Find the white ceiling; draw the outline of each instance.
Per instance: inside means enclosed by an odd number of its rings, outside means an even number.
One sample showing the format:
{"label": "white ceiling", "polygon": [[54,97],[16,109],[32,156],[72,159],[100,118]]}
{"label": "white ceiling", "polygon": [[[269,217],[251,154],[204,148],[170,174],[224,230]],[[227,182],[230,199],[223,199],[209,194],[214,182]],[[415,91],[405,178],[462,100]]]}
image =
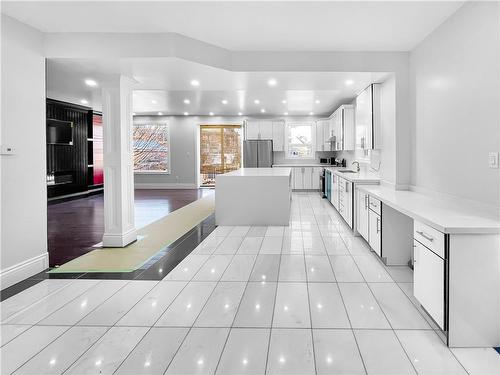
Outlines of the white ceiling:
{"label": "white ceiling", "polygon": [[403,1],[376,2],[336,1],[309,2],[305,1],[272,2],[268,1],[252,2],[223,2],[205,1],[201,2],[139,1],[53,1],[2,1],[2,12],[45,32],[108,32],[131,33],[154,33],[173,32],[181,34],[232,50],[295,51],[409,51],[461,6],[463,2],[449,1],[438,2],[430,1],[411,2]]}
{"label": "white ceiling", "polygon": [[[100,86],[93,88],[87,86],[84,81],[90,78],[102,83],[112,75],[120,73],[134,78],[138,82],[135,86],[133,109],[137,114],[156,114],[160,112],[166,115],[182,115],[185,111],[192,115],[208,115],[211,111],[216,115],[236,115],[240,112],[245,115],[283,116],[286,111],[290,115],[309,115],[311,111],[317,116],[329,115],[341,104],[349,102],[363,89],[371,83],[384,81],[390,73],[330,72],[233,72],[175,58],[150,58],[146,59],[98,60],[52,59],[47,61],[47,97],[79,103],[83,99],[87,100],[91,106],[97,109],[101,107]],[[270,77],[278,82],[272,88],[267,84]],[[199,87],[193,87],[190,83],[194,78],[200,82]],[[184,99],[188,99],[191,103],[185,104]],[[227,100],[227,104],[223,104],[221,100]],[[255,104],[257,98],[261,103]]]}

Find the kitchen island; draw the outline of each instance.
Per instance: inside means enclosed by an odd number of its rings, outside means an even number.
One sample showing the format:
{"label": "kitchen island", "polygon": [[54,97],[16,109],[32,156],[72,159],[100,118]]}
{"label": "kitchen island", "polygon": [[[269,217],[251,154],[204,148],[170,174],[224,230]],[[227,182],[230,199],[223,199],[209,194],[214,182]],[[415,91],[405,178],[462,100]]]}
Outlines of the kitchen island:
{"label": "kitchen island", "polygon": [[290,217],[291,195],[291,168],[242,168],[237,170],[217,176],[215,187],[215,212],[217,225],[288,225]]}

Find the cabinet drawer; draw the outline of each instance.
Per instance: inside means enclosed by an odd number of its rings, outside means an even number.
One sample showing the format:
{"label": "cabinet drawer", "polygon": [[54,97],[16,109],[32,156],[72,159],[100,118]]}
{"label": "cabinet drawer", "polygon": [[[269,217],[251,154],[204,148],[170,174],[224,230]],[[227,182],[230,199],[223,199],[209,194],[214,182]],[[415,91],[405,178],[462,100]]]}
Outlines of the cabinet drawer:
{"label": "cabinet drawer", "polygon": [[379,215],[381,215],[381,201],[371,196],[369,196],[369,208],[373,211]]}
{"label": "cabinet drawer", "polygon": [[439,256],[444,259],[445,243],[445,234],[427,225],[417,221],[414,221],[414,239],[418,241],[425,246],[431,250]]}

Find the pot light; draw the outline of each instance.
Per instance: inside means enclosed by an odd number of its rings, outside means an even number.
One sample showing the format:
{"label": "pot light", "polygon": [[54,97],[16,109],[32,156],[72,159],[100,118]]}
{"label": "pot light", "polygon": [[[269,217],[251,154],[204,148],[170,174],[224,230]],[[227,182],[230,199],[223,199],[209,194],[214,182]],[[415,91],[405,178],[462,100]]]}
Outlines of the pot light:
{"label": "pot light", "polygon": [[200,82],[198,80],[194,79],[190,81],[190,84],[193,86],[199,86],[200,84]]}
{"label": "pot light", "polygon": [[97,86],[97,82],[95,80],[91,79],[87,79],[84,81],[87,86],[93,87]]}
{"label": "pot light", "polygon": [[228,100],[224,99],[220,102],[225,105],[228,104]]}
{"label": "pot light", "polygon": [[183,103],[184,101],[184,104],[190,104],[190,100],[188,99],[184,99]]}
{"label": "pot light", "polygon": [[134,112],[131,114],[134,116],[137,114]]}
{"label": "pot light", "polygon": [[242,116],[243,115],[242,112],[238,112],[238,116]]}
{"label": "pot light", "polygon": [[185,115],[183,116],[187,116],[190,114],[187,112],[182,113]]}
{"label": "pot light", "polygon": [[312,116],[314,115],[314,112],[309,112],[309,115]]}
{"label": "pot light", "polygon": [[157,100],[152,100],[152,102],[151,100],[152,104],[157,104],[158,103]]}
{"label": "pot light", "polygon": [[164,114],[162,112],[158,112],[158,116],[159,114],[160,116]]}
{"label": "pot light", "polygon": [[287,103],[287,100],[282,100],[282,103],[285,104]]}
{"label": "pot light", "polygon": [[263,107],[260,111],[261,113],[265,113],[266,111]]}
{"label": "pot light", "polygon": [[283,115],[287,116],[288,114],[288,112],[284,112]]}
{"label": "pot light", "polygon": [[88,100],[84,99],[81,99],[80,102],[82,104],[88,104]]}
{"label": "pot light", "polygon": [[214,115],[214,112],[209,112],[209,115],[212,116]]}
{"label": "pot light", "polygon": [[273,78],[270,78],[267,83],[268,83],[269,86],[276,86],[277,82],[277,80]]}
{"label": "pot light", "polygon": [[320,104],[320,100],[316,99],[318,100],[315,100],[316,105],[317,104]]}
{"label": "pot light", "polygon": [[255,104],[259,104],[260,102],[260,100],[259,99],[255,99],[254,102]]}
{"label": "pot light", "polygon": [[349,79],[350,80],[346,80],[345,83],[345,84],[349,86],[350,85],[354,84],[354,81]]}

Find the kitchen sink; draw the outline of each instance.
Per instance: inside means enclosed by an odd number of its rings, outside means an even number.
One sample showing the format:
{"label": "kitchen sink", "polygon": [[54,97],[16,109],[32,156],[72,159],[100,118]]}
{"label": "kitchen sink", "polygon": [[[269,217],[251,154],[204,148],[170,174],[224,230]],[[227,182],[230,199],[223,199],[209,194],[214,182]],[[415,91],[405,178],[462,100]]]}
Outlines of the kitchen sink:
{"label": "kitchen sink", "polygon": [[358,172],[351,170],[338,170],[338,172],[343,173],[358,173]]}

